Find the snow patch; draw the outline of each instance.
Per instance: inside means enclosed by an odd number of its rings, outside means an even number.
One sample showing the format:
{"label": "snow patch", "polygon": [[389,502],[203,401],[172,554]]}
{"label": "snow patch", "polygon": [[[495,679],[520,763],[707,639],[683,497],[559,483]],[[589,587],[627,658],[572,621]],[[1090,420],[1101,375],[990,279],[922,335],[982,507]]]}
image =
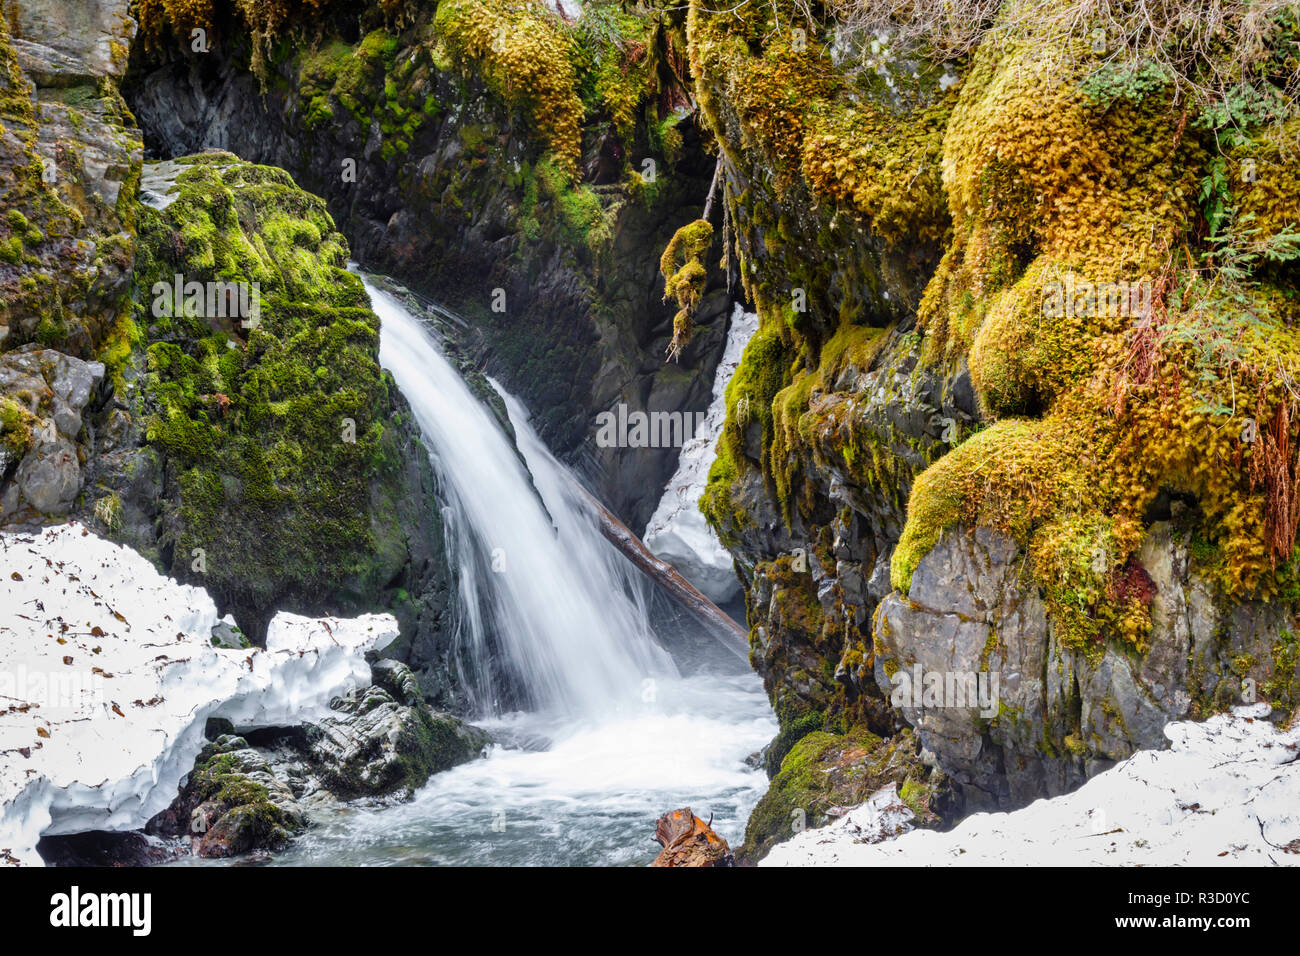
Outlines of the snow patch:
{"label": "snow patch", "polygon": [[204,743],[203,730],[209,717],[227,718],[239,728],[298,724],[324,715],[332,698],[370,681],[366,651],[382,648],[397,636],[397,623],[390,614],[366,615],[354,619],[308,618],[281,612],[270,623],[265,650],[211,646],[218,610],[204,590],[164,578],[140,554],[102,539],[74,521],[33,534],[0,534],[0,862],[41,864],[34,847],[40,836],[92,830],[134,830],[170,804]]}
{"label": "snow patch", "polygon": [[1300,865],[1300,807],[1294,796],[1300,789],[1300,720],[1287,732],[1262,719],[1270,712],[1269,704],[1255,704],[1200,722],[1176,722],[1165,727],[1169,750],[1141,752],[1093,778],[1076,791],[1009,813],[973,814],[948,833],[917,829],[881,843],[878,837],[890,827],[910,825],[892,806],[892,786],[831,825],[802,833],[774,848],[761,866],[838,865],[867,866],[1218,865]]}
{"label": "snow patch", "polygon": [[734,572],[732,558],[698,509],[698,502],[707,484],[708,471],[716,457],[716,444],[722,430],[726,412],[725,390],[739,363],[745,347],[758,328],[758,315],[746,312],[737,303],[732,316],[723,355],[716,370],[711,401],[703,425],[691,440],[683,445],[677,470],[669,481],[643,536],[643,542],[652,553],[675,567],[686,579],[714,602],[724,602],[739,594],[740,588]]}

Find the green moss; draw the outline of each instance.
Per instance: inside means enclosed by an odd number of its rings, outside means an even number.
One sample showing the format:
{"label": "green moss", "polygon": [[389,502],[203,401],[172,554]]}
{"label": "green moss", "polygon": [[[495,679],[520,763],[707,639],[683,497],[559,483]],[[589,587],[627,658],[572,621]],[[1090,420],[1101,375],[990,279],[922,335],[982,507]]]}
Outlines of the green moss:
{"label": "green moss", "polygon": [[32,430],[39,420],[25,406],[8,397],[0,397],[0,447],[14,456],[21,458],[31,446],[33,439]]}
{"label": "green moss", "polygon": [[674,298],[680,308],[673,321],[673,335],[668,350],[668,358],[676,358],[690,340],[693,328],[692,315],[700,300],[707,282],[707,271],[701,260],[707,253],[713,240],[713,226],[702,218],[677,229],[661,255],[659,267],[665,283],[664,300]]}
{"label": "green moss", "polygon": [[1294,713],[1300,704],[1300,641],[1291,631],[1282,631],[1272,648],[1272,656],[1266,667],[1267,677],[1260,688],[1267,699],[1285,713]]}
{"label": "green moss", "polygon": [[585,248],[597,256],[604,251],[612,240],[613,235],[611,219],[600,199],[591,187],[573,183],[559,163],[547,156],[535,166],[537,199],[553,202],[560,236],[573,245]]}
{"label": "green moss", "polygon": [[[391,520],[371,511],[375,494],[396,494],[398,458],[382,422],[389,402],[388,386],[377,362],[378,324],[357,277],[346,271],[347,248],[320,200],[299,190],[282,170],[242,163],[227,155],[208,154],[190,163],[178,179],[179,195],[163,214],[142,215],[137,283],[140,307],[134,320],[146,340],[147,440],[161,450],[179,475],[179,518],[173,572],[192,579],[191,556],[196,548],[205,551],[204,585],[258,607],[269,606],[281,592],[336,593],[343,587],[378,588],[386,559],[375,555],[375,532]],[[170,286],[176,273],[187,281],[260,282],[261,309],[256,326],[191,313],[152,291],[155,280]]]}
{"label": "green moss", "polygon": [[796,828],[811,828],[827,824],[831,813],[860,804],[879,788],[895,782],[900,788],[900,797],[916,815],[921,825],[934,825],[939,819],[933,808],[944,783],[932,780],[916,755],[916,743],[909,729],[886,741],[859,727],[840,735],[817,730],[802,737],[784,757],[768,791],[754,809],[747,824],[744,844],[736,854],[743,861],[756,862],[768,853],[773,845],[794,835]]}

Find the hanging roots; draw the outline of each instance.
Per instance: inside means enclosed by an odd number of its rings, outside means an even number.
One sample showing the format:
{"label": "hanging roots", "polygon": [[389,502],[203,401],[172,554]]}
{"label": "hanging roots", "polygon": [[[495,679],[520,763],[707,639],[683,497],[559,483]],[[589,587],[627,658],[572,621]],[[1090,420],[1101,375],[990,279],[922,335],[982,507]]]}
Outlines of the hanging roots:
{"label": "hanging roots", "polygon": [[1249,472],[1252,488],[1263,488],[1266,493],[1266,526],[1274,564],[1291,558],[1296,544],[1297,527],[1300,523],[1300,498],[1297,494],[1297,473],[1300,469],[1300,447],[1293,452],[1291,445],[1291,418],[1288,401],[1283,400],[1270,420],[1263,417],[1262,408],[1258,420],[1269,424],[1259,426],[1255,449],[1250,459]]}
{"label": "hanging roots", "polygon": [[702,261],[712,242],[713,226],[705,220],[700,219],[678,229],[663,252],[660,261],[660,270],[665,279],[665,303],[672,296],[680,307],[673,320],[673,335],[667,350],[667,358],[675,361],[682,350],[689,342],[693,331],[692,315],[702,296],[708,274]]}

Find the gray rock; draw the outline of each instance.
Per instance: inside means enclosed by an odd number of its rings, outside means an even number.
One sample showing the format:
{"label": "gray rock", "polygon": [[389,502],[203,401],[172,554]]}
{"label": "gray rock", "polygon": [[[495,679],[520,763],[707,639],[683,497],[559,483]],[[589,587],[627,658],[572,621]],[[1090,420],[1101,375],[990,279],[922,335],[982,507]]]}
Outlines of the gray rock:
{"label": "gray rock", "polygon": [[104,76],[119,77],[125,72],[129,44],[135,35],[137,24],[129,14],[129,0],[83,0],[70,4],[62,0],[23,0],[13,5],[14,34],[29,41],[27,48],[43,45],[48,48],[44,60],[57,65],[56,74],[89,78]]}
{"label": "gray rock", "polygon": [[231,615],[227,614],[212,628],[212,644],[219,647],[241,649],[249,647],[250,643],[239,628]]}
{"label": "gray rock", "polygon": [[490,737],[449,714],[434,712],[421,698],[416,677],[407,665],[384,660],[375,666],[374,685],[351,693],[331,703],[332,715],[305,727],[307,758],[326,789],[343,799],[394,794],[409,795],[425,783],[430,775],[480,756]]}
{"label": "gray rock", "polygon": [[63,516],[72,509],[83,486],[83,463],[88,453],[87,446],[79,443],[85,412],[106,371],[100,362],[88,362],[52,349],[28,347],[0,355],[0,395],[25,406],[37,419],[32,425],[32,443],[19,462],[6,461],[0,469],[0,482],[10,479],[8,485],[0,485],[0,524],[38,522],[48,516]]}
{"label": "gray rock", "polygon": [[39,442],[25,455],[16,472],[14,482],[21,496],[20,500],[37,512],[47,515],[65,514],[71,507],[81,487],[81,471],[75,444],[60,435],[54,441],[44,440]]}
{"label": "gray rock", "polygon": [[987,672],[998,675],[998,708],[990,719],[967,707],[904,705],[900,711],[942,767],[963,787],[968,809],[1011,808],[1066,791],[1138,750],[1165,747],[1163,728],[1171,721],[1204,715],[1207,708],[1239,702],[1242,677],[1264,683],[1273,647],[1284,630],[1295,627],[1293,607],[1251,603],[1216,613],[1208,584],[1191,572],[1186,541],[1168,522],[1152,525],[1137,554],[1155,586],[1149,651],[1142,655],[1109,644],[1099,655],[1063,648],[1027,570],[1025,557],[1014,541],[988,528],[949,530],[917,566],[909,595],[891,594],[881,602],[875,616],[876,681],[886,695],[894,688],[890,675],[919,665],[925,673]]}

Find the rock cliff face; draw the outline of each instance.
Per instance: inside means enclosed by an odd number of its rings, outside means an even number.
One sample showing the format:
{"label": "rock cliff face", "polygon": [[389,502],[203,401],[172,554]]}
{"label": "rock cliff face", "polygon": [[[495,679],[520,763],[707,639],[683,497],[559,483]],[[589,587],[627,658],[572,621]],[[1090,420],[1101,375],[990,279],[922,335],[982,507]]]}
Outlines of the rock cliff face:
{"label": "rock cliff face", "polygon": [[1151,629],[1145,653],[1136,656],[1110,644],[1097,653],[1078,653],[1066,645],[1026,567],[1025,555],[1013,539],[984,526],[947,535],[919,562],[908,596],[890,593],[876,609],[875,677],[879,686],[892,689],[899,670],[946,674],[991,673],[1000,677],[996,713],[990,718],[968,709],[903,706],[900,713],[919,733],[921,744],[936,754],[975,806],[1020,806],[1041,796],[1062,794],[1139,749],[1159,746],[1167,722],[1207,716],[1259,694],[1287,713],[1295,708],[1294,609],[1287,603],[1252,601],[1229,605],[1216,601],[1213,586],[1193,565],[1186,522],[1162,521],[1152,523],[1135,556],[1149,577]]}
{"label": "rock cliff face", "polygon": [[[765,760],[772,775],[805,733],[915,730],[921,757],[949,777],[950,808],[1010,807],[1069,789],[1138,748],[1161,746],[1164,722],[1266,698],[1281,716],[1295,707],[1295,402],[1287,387],[1293,367],[1300,185],[1281,156],[1294,147],[1296,18],[1278,10],[1249,80],[1269,110],[1187,96],[1177,81],[1224,65],[1180,62],[1155,75],[1126,54],[1108,65],[1078,37],[1062,39],[1012,3],[967,37],[904,18],[883,26],[876,3],[809,18],[778,3],[722,13],[692,2],[687,26],[696,100],[725,157],[725,197],[744,284],[762,319],[728,392],[728,419],[702,506],[746,579],[752,654],[783,725]],[[997,687],[992,707],[967,706],[944,697],[945,686]],[[941,680],[930,697],[924,673]],[[912,697],[905,676],[922,678]]]}
{"label": "rock cliff face", "polygon": [[[449,582],[431,471],[405,404],[377,366],[377,324],[357,280],[344,271],[348,250],[320,200],[301,191],[284,172],[244,164],[225,154],[149,172],[152,208],[141,203],[142,137],[118,90],[136,28],[125,1],[65,6],[26,1],[7,5],[0,32],[5,95],[0,103],[0,199],[4,250],[0,266],[0,527],[31,528],[72,514],[149,557],[168,573],[209,588],[256,641],[278,605],[310,613],[390,609],[401,619],[403,639],[393,652],[412,662],[428,695],[445,707],[458,707],[446,613]],[[222,310],[211,320],[158,288],[183,283],[257,289],[258,320]]]}
{"label": "rock cliff face", "polygon": [[[624,403],[630,411],[693,412],[705,409],[730,310],[720,273],[696,318],[699,334],[677,363],[663,363],[672,319],[657,272],[660,252],[678,225],[697,216],[715,167],[689,122],[680,122],[671,107],[685,102],[675,75],[685,38],[649,17],[629,16],[613,4],[595,5],[578,21],[573,40],[560,43],[549,15],[508,27],[524,64],[508,62],[474,39],[497,14],[489,3],[414,4],[410,18],[386,18],[379,9],[359,17],[344,4],[333,4],[318,22],[295,21],[265,57],[250,37],[249,26],[218,4],[207,52],[198,54],[170,20],[133,47],[126,95],[159,156],[176,156],[214,148],[287,169],[303,187],[323,197],[359,261],[464,314],[474,330],[485,369],[535,410],[542,436],[562,458],[579,466],[606,504],[639,533],[676,464],[676,448],[600,447],[596,441],[596,414]],[[530,106],[534,87],[553,97]],[[515,78],[500,71],[532,70]]]}
{"label": "rock cliff face", "polygon": [[90,440],[82,419],[97,408],[104,368],[95,358],[119,346],[134,251],[135,184],[138,180],[142,150],[140,134],[116,89],[134,27],[125,0],[70,10],[59,4],[37,2],[6,5],[6,22],[0,26],[0,126],[0,203],[4,208],[0,242],[0,500],[0,525],[29,525],[70,513],[81,490]]}

